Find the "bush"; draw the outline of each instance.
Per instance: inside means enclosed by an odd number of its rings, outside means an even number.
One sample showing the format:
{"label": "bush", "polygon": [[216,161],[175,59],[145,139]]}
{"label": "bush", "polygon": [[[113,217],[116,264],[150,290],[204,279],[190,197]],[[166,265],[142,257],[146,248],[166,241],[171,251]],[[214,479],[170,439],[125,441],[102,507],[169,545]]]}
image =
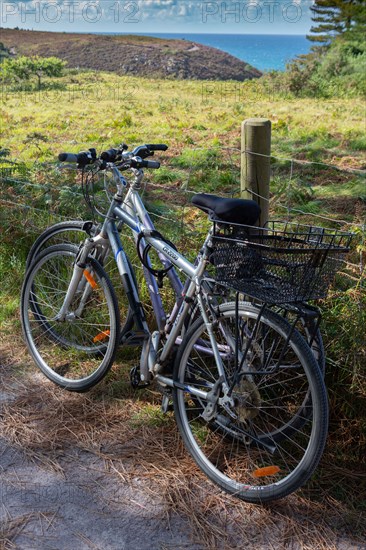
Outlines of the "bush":
{"label": "bush", "polygon": [[299,57],[287,65],[285,73],[282,77],[284,88],[297,97],[315,96],[322,97],[330,97],[339,96],[352,97],[361,95],[366,97],[366,47],[364,43],[348,39],[344,37],[337,37],[329,48],[320,47],[314,48],[310,54]]}
{"label": "bush", "polygon": [[62,77],[66,62],[56,57],[43,58],[38,56],[29,57],[23,56],[15,58],[5,58],[0,67],[0,80],[3,82],[16,83],[28,81],[33,77],[38,78],[38,89],[41,89],[42,84],[41,80],[44,76],[53,77]]}
{"label": "bush", "polygon": [[310,92],[314,93],[313,84],[310,83],[312,77],[317,70],[320,64],[320,62],[316,55],[302,56],[289,63],[286,67],[286,71],[284,79],[285,86],[287,87],[288,91],[292,92],[296,97],[309,94]]}

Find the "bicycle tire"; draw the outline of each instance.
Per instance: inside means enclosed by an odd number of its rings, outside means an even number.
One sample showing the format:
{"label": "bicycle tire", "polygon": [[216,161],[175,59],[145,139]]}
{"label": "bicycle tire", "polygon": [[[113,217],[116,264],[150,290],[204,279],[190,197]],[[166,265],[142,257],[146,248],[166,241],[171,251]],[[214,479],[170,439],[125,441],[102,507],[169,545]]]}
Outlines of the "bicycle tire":
{"label": "bicycle tire", "polygon": [[[173,380],[181,386],[173,388],[173,401],[176,420],[186,448],[202,471],[224,490],[248,502],[261,503],[281,498],[293,492],[305,483],[313,473],[324,450],[328,424],[328,408],[326,392],[321,371],[304,338],[281,317],[267,309],[258,321],[258,309],[252,305],[239,303],[239,318],[247,319],[248,333],[257,325],[246,361],[251,371],[260,373],[244,376],[234,387],[235,407],[218,405],[214,417],[208,422],[201,417],[208,403],[202,398],[192,397],[184,388],[195,386],[205,391],[213,386],[218,377],[216,364],[212,360],[212,348],[207,335],[203,338],[206,328],[202,318],[196,320],[187,333],[178,351],[174,367]],[[226,335],[232,330],[232,322],[237,322],[234,302],[219,306],[218,315],[219,322],[213,324],[217,341],[227,349],[231,349],[227,339],[222,332],[226,323]],[[225,357],[224,365],[226,374],[230,379],[233,357],[232,349]],[[312,413],[301,418],[300,427],[295,426],[302,413],[304,403],[312,408]],[[282,362],[277,371],[270,370],[272,358]],[[248,341],[248,336],[242,334],[243,344]],[[271,384],[272,380],[277,386],[277,392]],[[286,378],[289,388],[286,394]],[[198,356],[202,352],[204,359]]]}
{"label": "bicycle tire", "polygon": [[85,268],[88,272],[91,290],[87,295],[87,299],[80,312],[76,314],[77,309],[81,305],[82,292],[76,294],[66,319],[62,321],[57,320],[57,314],[62,304],[71,279],[74,263],[78,249],[74,245],[54,245],[45,249],[33,263],[26,275],[21,292],[21,318],[23,333],[29,351],[38,367],[52,382],[69,391],[83,392],[88,390],[100,381],[112,366],[119,340],[120,321],[118,303],[113,287],[104,269],[94,258],[88,257]]}
{"label": "bicycle tire", "polygon": [[[60,244],[73,244],[78,245],[88,237],[97,233],[97,226],[93,225],[90,233],[87,229],[87,224],[93,223],[77,220],[60,222],[49,227],[38,237],[30,249],[26,261],[26,269],[28,270],[30,266],[43,250],[53,245]],[[114,263],[111,262],[103,266],[109,275],[118,298],[120,310],[121,325],[120,334],[120,343],[122,343],[125,334],[132,329],[134,324],[133,313],[126,298],[124,289],[120,279],[118,271]],[[135,274],[129,259],[127,259],[136,284]]]}
{"label": "bicycle tire", "polygon": [[[73,244],[78,245],[91,234],[86,230],[86,223],[93,223],[79,220],[69,220],[67,221],[59,222],[45,229],[36,239],[30,249],[26,261],[26,269],[28,270],[30,266],[44,249],[50,246],[58,244]],[[90,233],[93,234],[93,228]]]}

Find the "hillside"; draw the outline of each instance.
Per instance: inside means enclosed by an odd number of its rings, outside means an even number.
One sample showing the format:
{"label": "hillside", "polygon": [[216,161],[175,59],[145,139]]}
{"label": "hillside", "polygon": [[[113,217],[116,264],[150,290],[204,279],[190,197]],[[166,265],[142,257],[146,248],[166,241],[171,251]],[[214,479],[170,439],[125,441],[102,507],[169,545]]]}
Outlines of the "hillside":
{"label": "hillside", "polygon": [[242,81],[259,77],[263,73],[231,55],[214,48],[184,40],[172,40],[130,35],[119,36],[84,34],[77,34],[1,29],[1,40],[7,48],[16,54],[50,56],[55,56],[67,61],[70,68],[76,67],[115,72],[119,74],[150,77],[207,80],[233,80]]}

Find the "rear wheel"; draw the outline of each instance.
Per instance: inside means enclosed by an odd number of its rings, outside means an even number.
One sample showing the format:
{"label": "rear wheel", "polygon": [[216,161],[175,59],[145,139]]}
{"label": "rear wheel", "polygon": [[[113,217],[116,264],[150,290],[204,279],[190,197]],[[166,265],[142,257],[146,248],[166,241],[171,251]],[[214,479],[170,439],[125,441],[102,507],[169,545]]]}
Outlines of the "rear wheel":
{"label": "rear wheel", "polygon": [[45,250],[32,265],[23,284],[21,299],[21,318],[24,336],[30,352],[37,365],[48,378],[58,385],[70,391],[86,391],[102,379],[112,365],[119,337],[120,320],[117,299],[109,279],[104,270],[94,258],[89,257],[78,289],[64,319],[60,320],[58,316],[69,286],[78,249],[71,245],[56,245]]}
{"label": "rear wheel", "polygon": [[[177,354],[174,371],[174,379],[183,389],[174,388],[173,394],[176,419],[186,447],[200,468],[220,487],[246,501],[256,503],[278,499],[294,491],[306,482],[318,464],[325,445],[328,421],[328,411],[326,393],[320,370],[307,344],[297,331],[292,332],[289,323],[269,310],[259,318],[258,309],[248,304],[240,303],[237,318],[234,304],[221,305],[218,321],[213,328],[223,365],[228,386],[232,386],[231,400],[226,398],[221,387],[220,400],[210,415],[206,393],[213,390],[219,375],[207,329],[202,319],[198,319],[189,330]],[[239,377],[235,373],[235,344],[237,338],[239,360],[247,353]],[[186,390],[188,386],[202,391],[198,397]]]}
{"label": "rear wheel", "polygon": [[41,233],[32,246],[29,251],[26,262],[26,269],[28,269],[33,262],[45,248],[58,244],[71,244],[78,245],[86,239],[89,236],[96,234],[97,228],[93,223],[88,221],[86,222],[78,220],[69,220],[71,221],[60,222],[49,227]]}

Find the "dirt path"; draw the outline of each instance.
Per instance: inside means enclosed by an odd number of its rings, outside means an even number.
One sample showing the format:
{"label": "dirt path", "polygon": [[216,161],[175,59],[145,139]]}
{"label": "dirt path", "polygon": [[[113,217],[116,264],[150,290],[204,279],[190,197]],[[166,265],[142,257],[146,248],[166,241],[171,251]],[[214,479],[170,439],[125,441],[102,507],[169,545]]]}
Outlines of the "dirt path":
{"label": "dirt path", "polygon": [[18,548],[33,550],[45,549],[108,549],[112,550],[134,549],[149,550],[153,548],[203,548],[199,545],[192,544],[188,522],[176,516],[168,518],[161,503],[155,501],[144,489],[144,484],[136,477],[133,483],[118,482],[113,472],[108,472],[104,461],[93,454],[78,449],[70,450],[60,462],[62,472],[52,472],[34,464],[21,452],[1,441],[2,447],[0,466],[2,471],[1,518],[7,526],[8,535]]}
{"label": "dirt path", "polygon": [[134,398],[118,370],[90,394],[76,395],[61,391],[46,380],[32,367],[23,368],[30,362],[22,353],[13,352],[8,344],[2,359],[0,372],[1,400],[0,470],[1,474],[0,548],[30,550],[97,550],[180,550],[246,549],[250,550],[313,549],[361,550],[366,548],[362,533],[362,517],[325,493],[312,499],[311,492],[302,492],[270,506],[256,507],[224,495],[198,472],[185,452],[178,436],[172,416],[164,417],[160,414],[157,397],[151,391]]}

